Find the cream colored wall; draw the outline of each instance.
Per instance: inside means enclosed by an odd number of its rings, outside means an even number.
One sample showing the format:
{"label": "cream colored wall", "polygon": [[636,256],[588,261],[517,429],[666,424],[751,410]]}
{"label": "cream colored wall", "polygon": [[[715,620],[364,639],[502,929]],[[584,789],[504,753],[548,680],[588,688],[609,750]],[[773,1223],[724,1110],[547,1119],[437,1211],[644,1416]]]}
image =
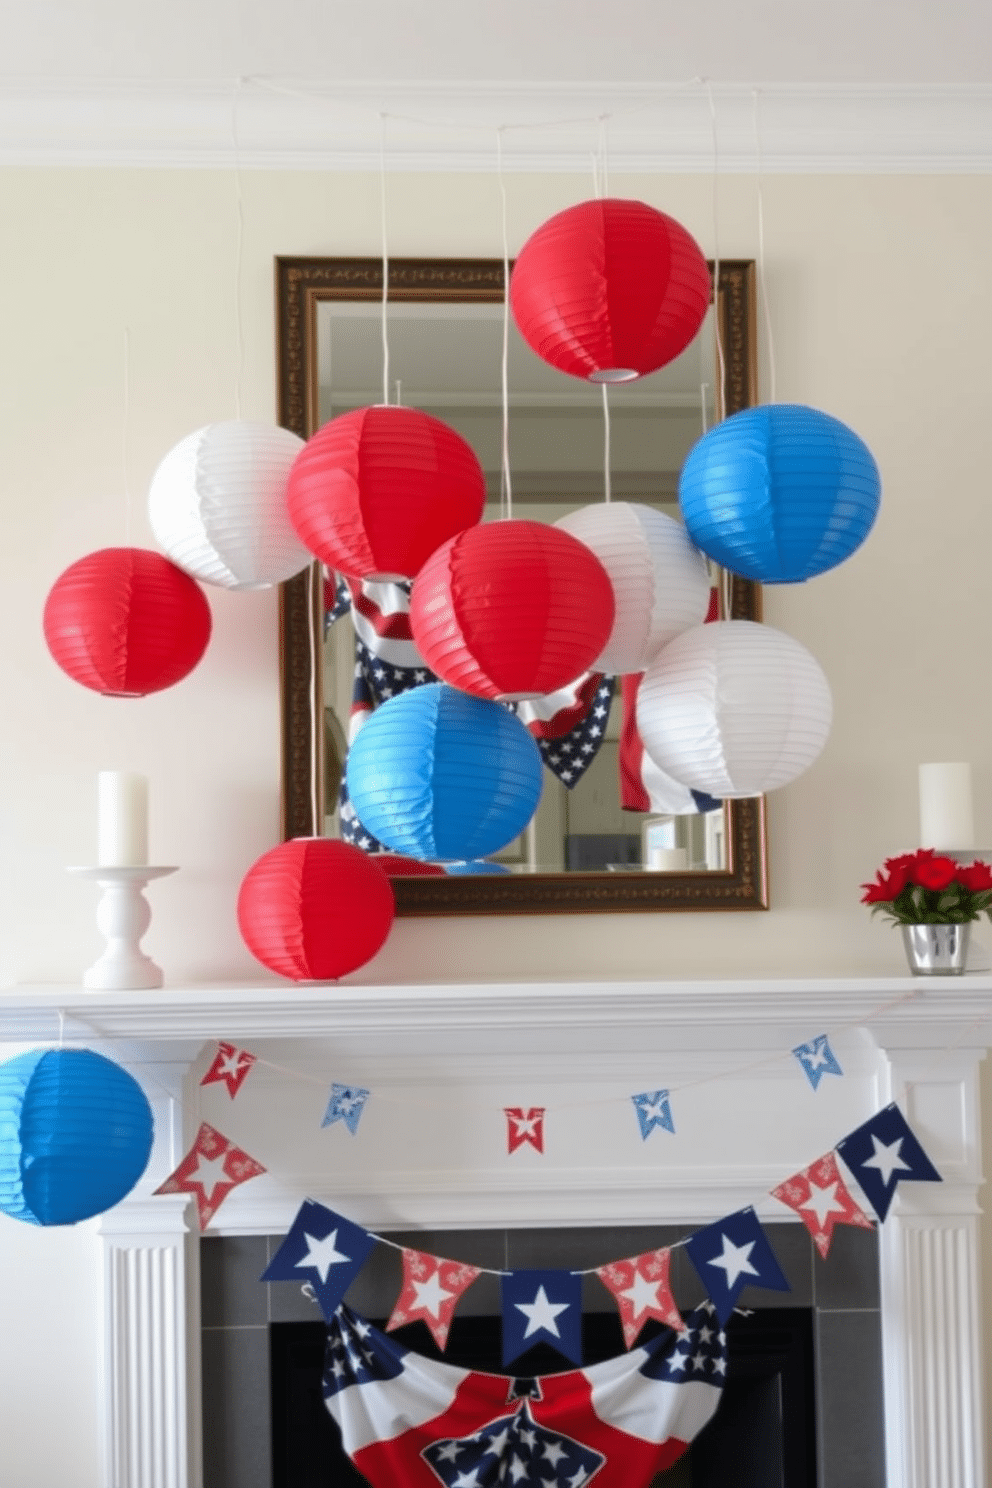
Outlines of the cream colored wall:
{"label": "cream colored wall", "polygon": [[[272,261],[276,254],[372,253],[380,244],[377,179],[245,173],[240,184],[244,230],[238,286],[238,189],[230,173],[49,172],[0,175],[0,491],[3,541],[0,820],[0,983],[76,980],[98,952],[93,889],[67,877],[65,866],[93,858],[95,773],[102,768],[136,768],[151,777],[153,859],[182,869],[150,891],[155,917],[145,945],[174,981],[251,978],[254,964],[237,937],[233,908],[241,874],[276,838],[279,811],[275,596],[210,593],[216,633],[202,666],[176,689],[140,702],[106,701],[70,683],[47,657],[39,622],[45,593],[64,566],[93,548],[127,541],[151,545],[143,499],[155,462],[187,431],[238,412],[247,417],[274,417]],[[836,725],[819,763],[769,803],[772,910],[768,914],[555,919],[403,921],[359,980],[901,971],[899,942],[858,906],[858,885],[887,853],[916,843],[916,763],[961,757],[974,763],[979,839],[992,843],[992,715],[983,664],[992,509],[988,493],[988,354],[992,329],[983,263],[992,231],[992,182],[987,178],[771,178],[764,182],[765,275],[779,399],[809,402],[847,421],[870,443],[882,470],[885,500],[875,533],[847,565],[806,585],[766,593],[766,616],[813,649],[835,689]],[[79,1488],[99,1486],[92,1333],[98,1272],[92,1228],[40,1236],[0,1217],[0,1430],[18,1488],[45,1488],[67,1476]],[[394,254],[498,254],[499,200],[495,177],[408,176],[388,181],[389,241]],[[614,192],[642,196],[678,216],[711,255],[754,256],[758,245],[756,183],[744,177],[720,181],[717,246],[709,180],[682,177],[611,182]],[[590,193],[587,180],[512,175],[507,184],[511,251],[550,212]],[[38,1308],[57,1309],[63,1322],[49,1352],[23,1346]],[[47,1430],[48,1404],[69,1396],[72,1429]],[[128,410],[125,417],[125,332],[129,341]],[[767,349],[762,350],[764,393],[770,390]]]}

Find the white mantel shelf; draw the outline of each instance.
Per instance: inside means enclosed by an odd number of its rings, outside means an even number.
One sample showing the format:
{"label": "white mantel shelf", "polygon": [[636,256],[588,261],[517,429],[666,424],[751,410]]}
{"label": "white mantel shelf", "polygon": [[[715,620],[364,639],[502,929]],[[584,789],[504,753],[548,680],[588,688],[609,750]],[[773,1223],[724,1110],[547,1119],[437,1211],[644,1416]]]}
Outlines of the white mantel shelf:
{"label": "white mantel shelf", "polygon": [[771,1033],[804,1037],[838,1026],[884,1024],[897,1043],[946,1046],[952,1031],[977,1048],[992,1044],[992,975],[959,977],[845,977],[364,985],[359,983],[304,985],[275,980],[248,984],[209,984],[142,991],[90,992],[74,985],[24,985],[0,992],[0,1044],[83,1037],[138,1040],[362,1038],[372,1034],[433,1043],[440,1034],[455,1041],[524,1030],[539,1038],[542,1029],[580,1044],[609,1030],[622,1037],[655,1028],[669,1041],[683,1032],[706,1030],[709,1040],[729,1039],[738,1047],[764,1047]]}

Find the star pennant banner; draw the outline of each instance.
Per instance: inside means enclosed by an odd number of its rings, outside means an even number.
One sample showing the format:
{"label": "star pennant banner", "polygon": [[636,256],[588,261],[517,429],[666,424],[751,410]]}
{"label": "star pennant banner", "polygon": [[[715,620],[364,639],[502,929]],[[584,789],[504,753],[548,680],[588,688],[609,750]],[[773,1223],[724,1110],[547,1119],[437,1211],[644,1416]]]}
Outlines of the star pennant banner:
{"label": "star pennant banner", "polygon": [[533,1107],[525,1110],[519,1107],[504,1108],[507,1121],[507,1138],[509,1155],[525,1144],[531,1144],[539,1152],[543,1153],[545,1107]]}
{"label": "star pennant banner", "polygon": [[615,1261],[597,1269],[596,1274],[615,1298],[619,1311],[626,1345],[629,1350],[647,1321],[652,1318],[679,1332],[683,1329],[683,1320],[677,1308],[669,1285],[670,1249],[660,1248],[628,1259]]}
{"label": "star pennant banner", "polygon": [[418,1319],[425,1322],[442,1352],[446,1347],[455,1307],[462,1294],[480,1274],[479,1268],[433,1256],[413,1249],[403,1248],[403,1284],[386,1327],[388,1331]]}
{"label": "star pennant banner", "polygon": [[829,1045],[827,1034],[823,1034],[793,1049],[793,1053],[801,1065],[814,1091],[818,1088],[820,1081],[825,1074],[843,1076],[843,1071]]}
{"label": "star pennant banner", "polygon": [[658,1126],[674,1134],[675,1128],[670,1106],[669,1092],[666,1088],[652,1092],[642,1092],[631,1097],[636,1112],[642,1139],[646,1139],[651,1131]]}
{"label": "star pennant banner", "polygon": [[797,1212],[810,1233],[821,1256],[827,1258],[835,1225],[842,1224],[871,1229],[873,1223],[864,1213],[848,1190],[840,1173],[834,1153],[830,1152],[771,1191],[772,1195]]}
{"label": "star pennant banner", "polygon": [[582,1274],[557,1270],[517,1270],[503,1275],[501,1281],[503,1358],[504,1367],[509,1365],[529,1348],[539,1343],[549,1343],[573,1363],[582,1365]]}
{"label": "star pennant banner", "polygon": [[943,1181],[897,1107],[891,1103],[837,1144],[837,1151],[853,1174],[880,1221],[885,1219],[899,1181]]}
{"label": "star pennant banner", "polygon": [[287,1280],[311,1283],[325,1319],[329,1321],[347,1289],[364,1264],[376,1243],[376,1236],[309,1198],[304,1202],[282,1244],[276,1252],[262,1276],[262,1281]]}
{"label": "star pennant banner", "polygon": [[746,1207],[693,1234],[685,1243],[686,1250],[714,1305],[721,1324],[726,1324],[732,1314],[737,1298],[747,1285],[782,1291],[791,1291],[753,1208]]}
{"label": "star pennant banner", "polygon": [[200,1082],[201,1086],[221,1082],[225,1084],[232,1099],[237,1093],[256,1060],[256,1056],[228,1042],[219,1042],[216,1056]]}
{"label": "star pennant banner", "polygon": [[189,1193],[195,1195],[200,1229],[204,1230],[226,1196],[234,1187],[265,1172],[265,1168],[207,1123],[201,1123],[192,1147],[168,1179],[154,1192],[158,1194]]}
{"label": "star pennant banner", "polygon": [[368,1089],[333,1083],[329,1100],[320,1126],[326,1127],[342,1120],[353,1135],[357,1133],[357,1128],[370,1093]]}

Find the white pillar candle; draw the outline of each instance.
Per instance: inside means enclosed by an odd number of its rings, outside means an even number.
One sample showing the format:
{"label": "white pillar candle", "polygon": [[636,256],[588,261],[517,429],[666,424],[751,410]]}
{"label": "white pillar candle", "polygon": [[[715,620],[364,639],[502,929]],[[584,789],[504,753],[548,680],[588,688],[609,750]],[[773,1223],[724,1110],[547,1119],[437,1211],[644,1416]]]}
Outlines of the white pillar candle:
{"label": "white pillar candle", "polygon": [[148,862],[148,782],[144,776],[120,771],[100,771],[98,777],[98,865],[110,867],[146,866]]}
{"label": "white pillar candle", "polygon": [[685,848],[652,847],[649,851],[648,868],[654,871],[686,871],[688,867],[688,854]]}
{"label": "white pillar candle", "polygon": [[920,838],[921,846],[943,850],[968,849],[974,847],[974,830],[970,763],[929,763],[919,765]]}

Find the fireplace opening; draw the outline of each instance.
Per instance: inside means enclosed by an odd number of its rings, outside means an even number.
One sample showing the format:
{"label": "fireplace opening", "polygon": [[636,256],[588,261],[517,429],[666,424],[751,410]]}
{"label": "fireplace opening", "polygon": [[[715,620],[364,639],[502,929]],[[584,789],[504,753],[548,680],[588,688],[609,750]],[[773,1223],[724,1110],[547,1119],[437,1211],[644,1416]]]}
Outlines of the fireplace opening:
{"label": "fireplace opening", "polygon": [[[678,1463],[655,1479],[652,1488],[781,1488],[810,1488],[816,1481],[813,1315],[810,1308],[782,1308],[735,1314],[728,1327],[729,1369],[721,1403],[714,1417]],[[337,1428],[324,1406],[321,1385],[326,1330],[322,1322],[272,1323],[270,1333],[272,1488],[365,1488],[366,1481],[343,1452]],[[396,1329],[392,1336],[416,1352],[460,1366],[521,1378],[560,1372],[574,1367],[546,1344],[530,1349],[509,1371],[500,1364],[500,1318],[493,1316],[455,1318],[446,1351],[442,1354],[422,1323]],[[624,1343],[617,1315],[592,1313],[583,1317],[583,1358],[588,1364],[624,1353]],[[641,1342],[664,1330],[649,1324]]]}

